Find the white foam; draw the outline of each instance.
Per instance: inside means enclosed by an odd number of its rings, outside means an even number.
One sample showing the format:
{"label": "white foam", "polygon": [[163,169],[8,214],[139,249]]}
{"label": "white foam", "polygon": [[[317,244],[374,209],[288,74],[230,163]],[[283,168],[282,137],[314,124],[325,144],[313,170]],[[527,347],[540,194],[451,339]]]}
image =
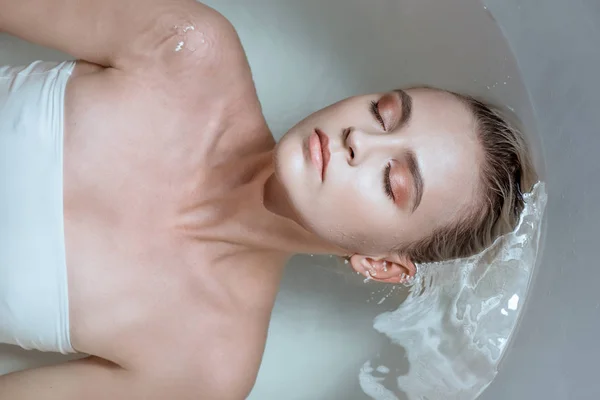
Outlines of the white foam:
{"label": "white foam", "polygon": [[489,249],[474,257],[449,262],[421,265],[412,290],[405,302],[395,311],[383,313],[375,319],[374,328],[389,337],[393,343],[404,348],[410,365],[408,374],[396,377],[398,388],[385,388],[381,378],[374,377],[371,362],[365,363],[359,374],[359,381],[365,393],[377,400],[397,399],[392,392],[403,391],[409,399],[450,400],[454,399],[469,400],[476,398],[491,382],[497,373],[497,366],[516,327],[522,304],[525,298],[538,252],[542,220],[547,198],[544,183],[538,183],[529,194],[525,195],[525,205],[519,224],[513,232],[500,238]]}

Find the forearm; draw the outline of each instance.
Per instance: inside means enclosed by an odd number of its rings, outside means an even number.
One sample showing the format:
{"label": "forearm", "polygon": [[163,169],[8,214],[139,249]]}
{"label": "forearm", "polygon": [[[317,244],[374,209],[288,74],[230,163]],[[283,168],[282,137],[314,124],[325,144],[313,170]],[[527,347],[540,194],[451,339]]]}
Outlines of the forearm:
{"label": "forearm", "polygon": [[0,30],[29,41],[65,52],[77,58],[101,65],[117,67],[135,62],[177,33],[175,26],[186,19],[201,20],[205,13],[209,16],[216,14],[213,10],[193,0],[0,0]]}

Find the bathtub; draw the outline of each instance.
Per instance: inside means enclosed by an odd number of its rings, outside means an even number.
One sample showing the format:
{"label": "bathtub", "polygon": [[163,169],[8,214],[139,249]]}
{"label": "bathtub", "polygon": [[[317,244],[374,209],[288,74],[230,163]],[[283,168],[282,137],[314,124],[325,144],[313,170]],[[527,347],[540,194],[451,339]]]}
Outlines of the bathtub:
{"label": "bathtub", "polygon": [[[600,379],[596,378],[600,356],[600,297],[595,294],[600,272],[593,260],[598,241],[593,233],[600,220],[600,163],[596,157],[600,147],[600,1],[594,0],[484,0],[484,5],[475,0],[333,0],[273,1],[214,0],[206,2],[226,15],[237,28],[248,55],[264,111],[274,135],[278,138],[294,123],[316,109],[351,94],[425,84],[482,95],[515,110],[527,131],[536,163],[549,193],[542,247],[518,324],[500,365],[498,375],[480,398],[489,400],[552,399],[600,399]],[[396,309],[407,294],[403,290],[381,293],[383,289],[341,272],[330,257],[297,256],[288,265],[273,315],[266,352],[251,400],[369,400],[357,378],[365,360],[377,358],[400,376],[411,368],[404,350],[373,329],[373,320],[383,312]],[[68,56],[0,35],[0,64],[21,64],[38,59],[63,61]],[[0,345],[0,372],[62,361],[66,358],[51,354],[27,353]],[[395,398],[407,398],[400,391]]]}

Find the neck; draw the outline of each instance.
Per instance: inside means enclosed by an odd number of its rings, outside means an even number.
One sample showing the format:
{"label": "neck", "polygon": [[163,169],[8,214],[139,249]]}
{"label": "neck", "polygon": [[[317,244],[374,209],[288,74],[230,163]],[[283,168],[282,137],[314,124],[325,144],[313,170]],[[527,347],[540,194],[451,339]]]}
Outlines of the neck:
{"label": "neck", "polygon": [[236,204],[235,223],[240,228],[239,232],[252,232],[237,239],[239,243],[251,247],[292,255],[298,253],[331,254],[343,254],[342,250],[327,243],[301,225],[300,220],[285,191],[274,171],[273,151],[259,155],[254,161],[252,169],[256,172],[248,182],[232,193],[233,199],[233,204]]}

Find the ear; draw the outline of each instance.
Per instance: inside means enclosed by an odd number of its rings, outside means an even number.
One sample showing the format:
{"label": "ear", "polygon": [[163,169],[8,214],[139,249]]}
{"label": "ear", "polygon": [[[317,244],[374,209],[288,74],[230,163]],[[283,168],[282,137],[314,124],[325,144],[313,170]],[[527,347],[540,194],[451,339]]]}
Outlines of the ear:
{"label": "ear", "polygon": [[416,273],[416,266],[408,257],[401,255],[391,255],[384,257],[373,257],[355,254],[349,260],[352,267],[356,272],[360,273],[366,277],[379,282],[390,283],[406,283],[413,279]]}

